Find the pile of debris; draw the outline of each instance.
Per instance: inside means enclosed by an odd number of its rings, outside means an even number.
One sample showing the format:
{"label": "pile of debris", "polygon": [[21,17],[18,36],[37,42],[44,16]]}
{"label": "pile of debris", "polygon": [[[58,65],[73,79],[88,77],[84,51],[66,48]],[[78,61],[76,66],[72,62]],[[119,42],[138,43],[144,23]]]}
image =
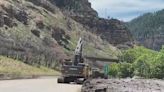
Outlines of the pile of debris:
{"label": "pile of debris", "polygon": [[84,83],[82,87],[82,92],[164,92],[164,81],[162,80],[157,80],[135,79],[107,79],[109,80],[101,79],[92,79],[94,80],[89,80]]}

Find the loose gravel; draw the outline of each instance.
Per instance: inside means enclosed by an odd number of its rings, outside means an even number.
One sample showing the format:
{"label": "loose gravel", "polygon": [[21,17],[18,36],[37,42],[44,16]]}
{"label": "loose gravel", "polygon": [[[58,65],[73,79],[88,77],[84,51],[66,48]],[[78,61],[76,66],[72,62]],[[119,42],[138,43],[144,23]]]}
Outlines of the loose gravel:
{"label": "loose gravel", "polygon": [[164,81],[162,80],[155,80],[151,79],[153,80],[147,79],[91,79],[93,80],[88,80],[83,84],[82,88],[82,92],[164,92]]}

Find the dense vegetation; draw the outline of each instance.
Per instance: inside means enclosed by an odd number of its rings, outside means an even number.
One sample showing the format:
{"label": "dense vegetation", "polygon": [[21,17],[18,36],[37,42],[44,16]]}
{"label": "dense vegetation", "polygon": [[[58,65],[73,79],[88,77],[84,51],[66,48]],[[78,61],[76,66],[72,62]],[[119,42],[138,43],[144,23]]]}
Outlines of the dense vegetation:
{"label": "dense vegetation", "polygon": [[128,77],[139,76],[145,78],[164,78],[164,46],[159,52],[144,48],[145,47],[137,47],[128,50],[122,53],[124,54],[120,57],[121,63],[117,64],[113,64],[110,66],[110,70],[109,75],[113,76],[114,77],[119,77],[124,78]]}
{"label": "dense vegetation", "polygon": [[128,25],[127,25],[129,29],[136,39],[146,47],[152,49],[156,50],[160,50],[163,44],[164,44],[164,39],[163,41],[164,37],[164,10],[159,11],[154,13],[148,13],[141,16],[135,19],[128,23]]}

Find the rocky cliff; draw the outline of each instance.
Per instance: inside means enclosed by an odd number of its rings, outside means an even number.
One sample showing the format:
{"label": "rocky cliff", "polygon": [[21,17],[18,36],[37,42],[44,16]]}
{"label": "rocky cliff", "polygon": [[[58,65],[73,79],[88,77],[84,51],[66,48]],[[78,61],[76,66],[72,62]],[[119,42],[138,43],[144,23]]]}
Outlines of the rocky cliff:
{"label": "rocky cliff", "polygon": [[93,17],[91,18],[95,17],[99,17],[98,16],[97,12],[93,9],[91,7],[91,3],[88,2],[88,0],[52,0],[50,1],[57,5],[60,9],[62,9],[63,12],[70,16],[74,16],[87,17]]}
{"label": "rocky cliff", "polygon": [[97,12],[91,8],[91,3],[88,2],[88,0],[53,0],[56,4],[65,14],[69,16],[76,21],[82,24],[83,24],[84,27],[89,29],[92,33],[96,33],[99,36],[104,40],[106,40],[110,43],[121,48],[126,47],[132,47],[133,45],[133,38],[131,34],[126,27],[125,28],[124,22],[122,22],[116,19],[107,19],[99,18]]}

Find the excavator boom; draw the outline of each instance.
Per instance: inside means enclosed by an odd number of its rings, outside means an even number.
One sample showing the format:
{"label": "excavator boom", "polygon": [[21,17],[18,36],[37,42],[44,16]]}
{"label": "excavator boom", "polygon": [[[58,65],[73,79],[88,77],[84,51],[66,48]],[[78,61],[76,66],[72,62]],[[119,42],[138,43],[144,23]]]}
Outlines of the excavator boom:
{"label": "excavator boom", "polygon": [[78,42],[76,47],[75,51],[74,55],[75,53],[74,57],[73,64],[76,65],[80,63],[83,63],[82,53],[83,47],[83,41],[81,37]]}

